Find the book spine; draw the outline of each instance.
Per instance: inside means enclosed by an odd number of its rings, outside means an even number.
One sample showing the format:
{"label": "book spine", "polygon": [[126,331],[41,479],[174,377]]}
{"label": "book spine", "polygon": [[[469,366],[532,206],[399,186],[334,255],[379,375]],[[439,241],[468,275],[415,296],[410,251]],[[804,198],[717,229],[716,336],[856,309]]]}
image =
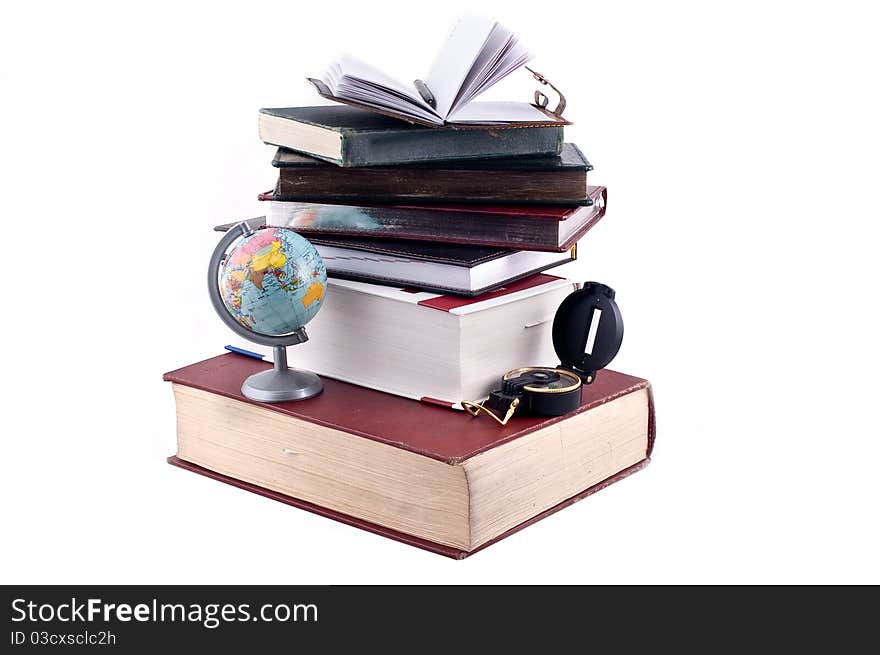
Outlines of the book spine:
{"label": "book spine", "polygon": [[576,207],[592,205],[592,201],[589,197],[577,198],[556,197],[552,199],[543,199],[532,196],[527,198],[514,194],[505,195],[501,193],[496,195],[486,194],[482,196],[462,194],[458,195],[437,193],[433,196],[399,194],[395,193],[342,193],[338,191],[327,193],[300,192],[281,183],[276,187],[282,191],[272,195],[271,200],[287,202],[300,202],[319,203],[342,202],[349,204],[408,204],[431,205],[460,204],[487,205],[509,204],[513,202],[519,205],[529,206]]}
{"label": "book spine", "polygon": [[[558,173],[515,171],[497,171],[457,173],[420,168],[390,167],[376,167],[345,168],[339,167],[327,172],[328,167],[302,171],[282,167],[276,186],[275,200],[307,202],[345,202],[349,204],[406,203],[428,204],[436,203],[552,205],[557,206],[584,206],[592,203],[588,196],[585,173]],[[358,174],[354,177],[348,175],[353,171]]]}
{"label": "book spine", "polygon": [[538,155],[558,155],[561,151],[563,140],[563,128],[559,126],[498,129],[423,129],[367,132],[347,131],[342,132],[342,166],[348,167],[363,166],[394,165],[412,163]]}
{"label": "book spine", "polygon": [[270,226],[291,228],[304,235],[373,237],[435,241],[522,250],[561,252],[568,250],[570,243],[561,248],[558,243],[559,221],[524,218],[518,215],[485,216],[468,212],[430,211],[418,208],[394,207],[360,207],[354,206],[271,201],[267,205],[266,224]]}
{"label": "book spine", "polygon": [[[568,256],[564,256],[558,260],[533,269],[521,272],[503,280],[485,287],[473,290],[466,288],[441,285],[410,278],[387,276],[378,276],[374,274],[351,272],[334,268],[333,264],[325,258],[328,275],[335,278],[388,286],[395,288],[404,288],[441,294],[447,294],[467,298],[474,298],[497,290],[505,286],[553,268],[576,260],[575,248],[573,247],[568,251]],[[229,348],[231,351],[238,352]]]}

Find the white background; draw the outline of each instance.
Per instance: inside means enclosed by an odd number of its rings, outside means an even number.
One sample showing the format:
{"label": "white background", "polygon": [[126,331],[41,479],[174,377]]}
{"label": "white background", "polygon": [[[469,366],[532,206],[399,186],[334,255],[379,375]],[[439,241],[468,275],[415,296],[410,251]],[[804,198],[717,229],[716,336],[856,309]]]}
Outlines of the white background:
{"label": "white background", "polygon": [[[207,3],[5,3],[0,13],[0,209],[2,217],[2,413],[0,577],[4,583],[149,583],[880,582],[877,311],[878,165],[877,17],[865,3],[699,2],[458,3],[290,2]],[[204,288],[204,269],[216,239],[213,224],[258,215],[257,193],[273,185],[272,152],[255,135],[258,107],[316,103],[304,76],[319,74],[333,57],[348,49],[406,81],[424,74],[456,14],[475,9],[512,27],[538,56],[533,65],[566,91],[573,126],[566,131],[596,165],[591,179],[610,188],[609,214],[581,245],[581,259],[567,273],[615,286],[626,322],[626,339],[613,367],[652,379],[655,387],[659,436],[650,468],[460,563],[271,502],[169,466],[163,460],[175,450],[174,404],[161,373],[218,353],[231,336],[212,312]],[[492,95],[522,98],[533,88],[523,72]]]}

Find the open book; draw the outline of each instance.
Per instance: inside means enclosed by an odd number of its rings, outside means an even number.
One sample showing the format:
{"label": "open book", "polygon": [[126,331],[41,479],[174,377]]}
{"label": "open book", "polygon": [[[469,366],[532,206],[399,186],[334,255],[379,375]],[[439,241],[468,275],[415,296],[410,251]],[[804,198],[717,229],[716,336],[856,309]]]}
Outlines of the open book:
{"label": "open book", "polygon": [[[511,31],[498,23],[479,17],[460,18],[434,62],[426,80],[416,80],[411,87],[401,83],[374,67],[351,56],[345,56],[332,64],[322,80],[310,79],[323,97],[406,120],[417,124],[433,126],[454,125],[557,125],[567,123],[559,116],[537,105],[524,102],[473,102],[474,98],[531,60],[532,55]],[[548,84],[539,74],[534,75],[541,83]]]}

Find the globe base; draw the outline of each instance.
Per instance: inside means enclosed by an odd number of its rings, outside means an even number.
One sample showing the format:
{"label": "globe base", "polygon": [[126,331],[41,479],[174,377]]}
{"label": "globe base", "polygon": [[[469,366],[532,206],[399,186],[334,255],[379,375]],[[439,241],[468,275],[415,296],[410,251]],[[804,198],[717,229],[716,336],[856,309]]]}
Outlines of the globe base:
{"label": "globe base", "polygon": [[274,346],[274,365],[273,369],[252,375],[243,382],[241,389],[243,395],[251,400],[270,403],[302,400],[316,396],[323,391],[323,385],[319,377],[312,372],[291,368],[287,366],[286,346]]}
{"label": "globe base", "polygon": [[242,385],[241,390],[243,395],[252,400],[269,403],[302,400],[319,395],[323,390],[323,385],[319,377],[312,372],[288,368],[284,370],[278,370],[274,369],[255,374],[247,378]]}

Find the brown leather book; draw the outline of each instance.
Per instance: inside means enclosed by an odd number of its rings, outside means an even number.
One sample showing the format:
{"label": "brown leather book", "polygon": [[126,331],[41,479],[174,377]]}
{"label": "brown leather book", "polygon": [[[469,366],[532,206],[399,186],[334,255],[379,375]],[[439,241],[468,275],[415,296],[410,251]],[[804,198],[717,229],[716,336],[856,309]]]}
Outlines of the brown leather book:
{"label": "brown leather book", "polygon": [[280,170],[275,199],[283,201],[370,203],[385,202],[437,202],[550,204],[575,206],[589,204],[587,176],[592,166],[576,145],[566,142],[558,155],[437,162],[399,166],[341,167],[280,147],[271,163]]}
{"label": "brown leather book", "polygon": [[241,396],[240,386],[244,378],[270,365],[248,357],[228,353],[163,375],[172,384],[177,405],[178,451],[170,463],[288,504],[446,556],[462,558],[646,466],[654,443],[654,413],[650,385],[646,380],[606,370],[583,389],[580,409],[563,417],[515,416],[504,428],[487,418],[386,394],[324,377],[324,393],[306,401],[274,404],[257,403]]}

